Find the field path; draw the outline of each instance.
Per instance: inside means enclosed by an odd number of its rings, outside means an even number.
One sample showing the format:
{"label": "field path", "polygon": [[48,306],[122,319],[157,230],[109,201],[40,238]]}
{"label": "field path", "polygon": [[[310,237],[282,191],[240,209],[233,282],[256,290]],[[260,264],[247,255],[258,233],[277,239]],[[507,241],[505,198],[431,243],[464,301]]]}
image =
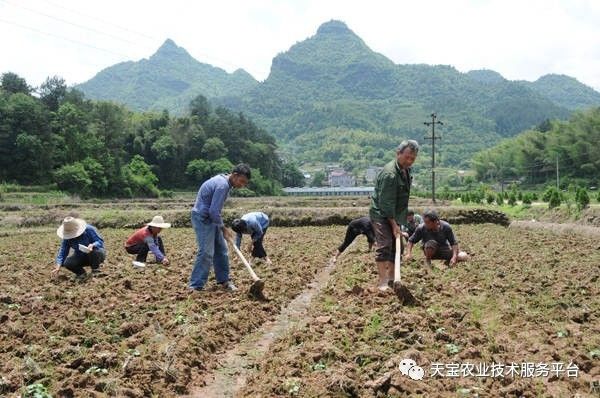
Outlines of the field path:
{"label": "field path", "polygon": [[[302,328],[307,322],[306,315],[312,300],[328,282],[330,275],[336,265],[330,260],[324,268],[318,272],[308,288],[298,295],[288,306],[284,308],[274,321],[268,322],[255,332],[245,337],[242,342],[223,354],[218,360],[220,366],[205,377],[207,383],[203,388],[191,389],[192,393],[186,397],[234,397],[245,385],[248,376],[256,371],[255,366],[268,351],[271,344],[279,337],[292,328]],[[265,281],[267,286],[270,281]]]}

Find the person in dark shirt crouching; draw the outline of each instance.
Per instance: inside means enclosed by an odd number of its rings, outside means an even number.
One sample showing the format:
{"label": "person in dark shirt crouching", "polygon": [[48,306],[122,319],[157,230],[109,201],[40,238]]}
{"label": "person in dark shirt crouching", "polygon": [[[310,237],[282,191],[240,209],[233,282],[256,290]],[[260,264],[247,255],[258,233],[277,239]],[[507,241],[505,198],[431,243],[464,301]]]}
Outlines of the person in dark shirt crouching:
{"label": "person in dark shirt crouching", "polygon": [[370,251],[375,241],[375,236],[369,215],[364,217],[358,218],[351,221],[347,228],[345,238],[342,244],[339,246],[332,259],[333,262],[336,262],[339,256],[354,240],[358,236],[362,234],[366,235]]}
{"label": "person in dark shirt crouching", "polygon": [[422,241],[422,247],[425,257],[425,263],[429,269],[431,266],[431,260],[439,259],[444,260],[446,265],[451,266],[455,265],[458,261],[466,261],[469,257],[467,253],[463,251],[459,251],[458,243],[451,227],[446,221],[440,220],[436,210],[427,210],[423,215],[424,223],[418,226],[415,231],[408,240],[407,253],[404,260],[408,261],[412,259],[412,249],[415,243]]}

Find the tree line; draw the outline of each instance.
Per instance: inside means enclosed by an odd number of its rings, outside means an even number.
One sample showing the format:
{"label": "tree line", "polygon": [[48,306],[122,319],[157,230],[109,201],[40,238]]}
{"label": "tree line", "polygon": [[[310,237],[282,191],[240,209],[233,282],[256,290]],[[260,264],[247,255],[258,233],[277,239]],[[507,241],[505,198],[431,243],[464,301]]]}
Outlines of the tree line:
{"label": "tree line", "polygon": [[274,138],[241,113],[235,113],[223,107],[213,107],[204,96],[198,96],[190,102],[188,114],[174,118],[167,111],[136,113],[114,102],[87,100],[80,91],[68,87],[61,77],[50,77],[35,91],[25,80],[12,72],[1,74],[0,85],[0,181],[29,185],[43,185],[56,184],[60,189],[86,197],[97,196],[157,196],[171,189],[196,189],[205,180],[215,174],[230,171],[235,163],[246,162],[253,168],[253,177],[248,188],[240,193],[247,195],[279,195],[282,186],[298,186],[304,178],[293,163],[284,163],[279,156]]}
{"label": "tree line", "polygon": [[598,186],[600,179],[597,172],[600,167],[600,153],[597,149],[597,144],[600,140],[600,108],[593,108],[588,110],[577,112],[567,121],[546,121],[533,130],[529,130],[513,138],[508,139],[493,147],[478,153],[474,157],[472,163],[477,179],[481,181],[496,181],[519,180],[527,184],[542,184],[555,178],[558,166],[561,189],[566,189],[569,184]]}

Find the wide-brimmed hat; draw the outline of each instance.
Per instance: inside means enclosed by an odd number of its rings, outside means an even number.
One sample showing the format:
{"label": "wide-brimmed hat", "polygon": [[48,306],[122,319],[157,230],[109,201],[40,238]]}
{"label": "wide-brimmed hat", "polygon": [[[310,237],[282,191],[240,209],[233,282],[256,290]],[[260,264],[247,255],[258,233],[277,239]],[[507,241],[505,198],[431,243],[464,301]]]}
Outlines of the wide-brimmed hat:
{"label": "wide-brimmed hat", "polygon": [[74,218],[69,216],[64,219],[62,223],[59,227],[56,232],[58,236],[62,239],[72,239],[77,237],[81,235],[85,231],[86,223],[83,219]]}
{"label": "wide-brimmed hat", "polygon": [[154,216],[151,222],[146,225],[151,226],[159,228],[169,228],[171,227],[171,223],[165,223],[163,217],[159,215],[155,216]]}

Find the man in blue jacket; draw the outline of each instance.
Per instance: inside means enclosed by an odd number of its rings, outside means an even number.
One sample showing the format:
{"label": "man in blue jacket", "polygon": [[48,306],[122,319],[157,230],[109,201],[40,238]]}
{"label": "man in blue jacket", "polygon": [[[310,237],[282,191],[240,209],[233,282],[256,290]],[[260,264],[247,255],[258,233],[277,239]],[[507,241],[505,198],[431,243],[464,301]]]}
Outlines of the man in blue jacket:
{"label": "man in blue jacket", "polygon": [[[93,274],[99,273],[100,264],[105,260],[106,254],[103,240],[96,228],[91,225],[87,224],[84,220],[72,217],[66,217],[63,221],[61,225],[57,230],[57,234],[62,240],[56,259],[56,265],[51,274],[55,277],[63,266],[73,272],[78,280],[84,280],[87,275],[84,266],[90,266]],[[74,252],[70,257],[69,252],[72,248]]]}
{"label": "man in blue jacket", "polygon": [[265,260],[268,265],[272,264],[263,246],[263,240],[269,226],[269,218],[265,213],[259,212],[251,212],[244,215],[239,219],[235,219],[232,223],[232,230],[237,233],[236,240],[236,246],[240,249],[242,238],[242,234],[250,234],[252,242],[252,257]]}
{"label": "man in blue jacket", "polygon": [[245,164],[238,164],[230,174],[221,174],[213,177],[203,183],[198,192],[195,204],[191,212],[191,220],[196,236],[198,250],[189,283],[189,287],[192,292],[203,290],[208,278],[211,265],[214,265],[216,281],[220,286],[229,291],[237,290],[236,286],[229,280],[229,261],[226,240],[230,240],[234,237],[232,231],[224,225],[221,214],[225,202],[231,188],[241,188],[247,185],[251,177],[251,171],[249,166]]}

